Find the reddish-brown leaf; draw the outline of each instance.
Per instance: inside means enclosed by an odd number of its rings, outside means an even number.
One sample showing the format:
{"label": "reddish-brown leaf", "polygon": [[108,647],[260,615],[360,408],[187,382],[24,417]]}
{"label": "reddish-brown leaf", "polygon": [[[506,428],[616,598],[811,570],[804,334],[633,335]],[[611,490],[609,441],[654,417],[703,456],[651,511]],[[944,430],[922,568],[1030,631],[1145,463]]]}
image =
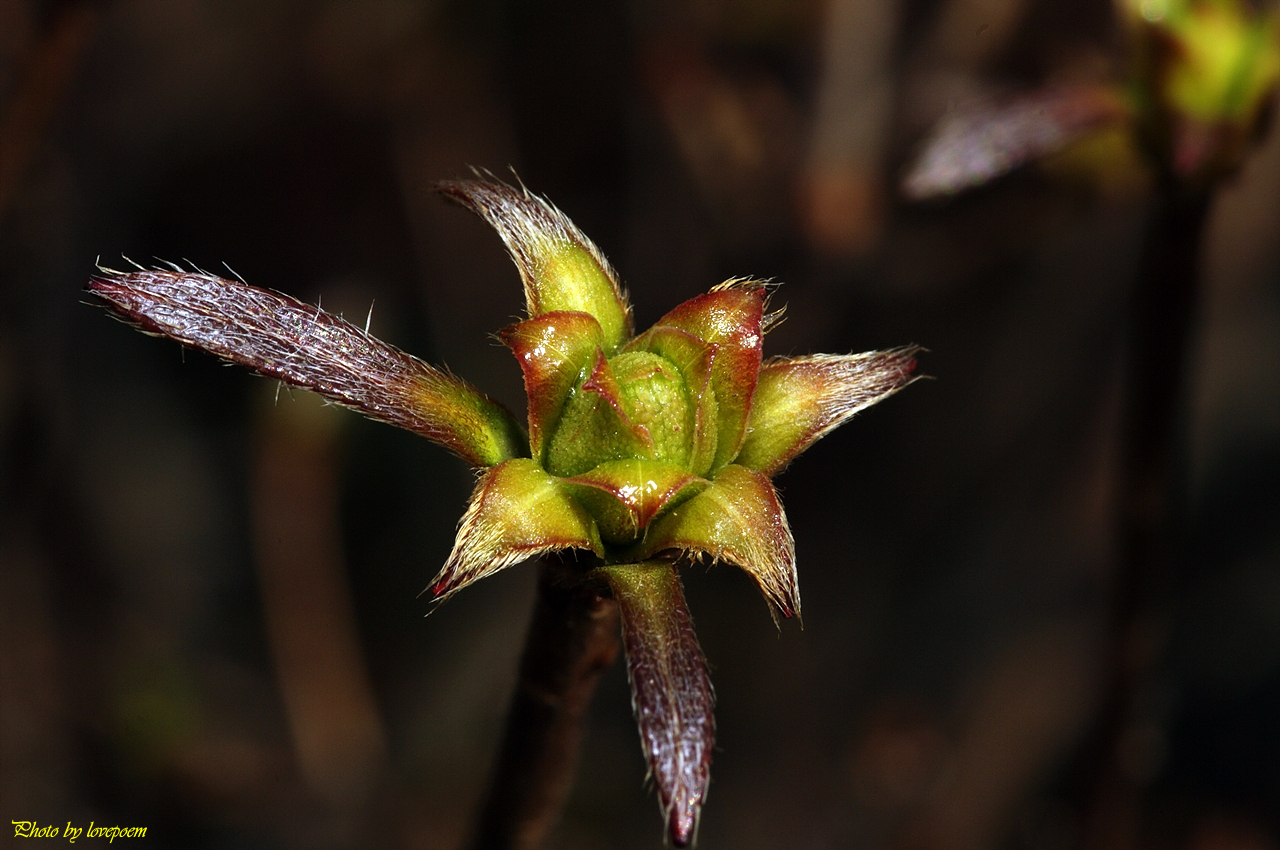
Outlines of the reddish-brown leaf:
{"label": "reddish-brown leaf", "polygon": [[621,610],[623,637],[634,708],[645,756],[656,784],[672,843],[679,848],[689,846],[695,838],[698,818],[706,796],[715,730],[714,694],[677,573],[668,561],[601,567],[598,571],[608,582]]}
{"label": "reddish-brown leaf", "polygon": [[371,418],[413,431],[447,448],[477,467],[490,466],[526,452],[524,437],[517,422],[506,409],[464,381],[375,338],[346,320],[288,296],[200,272],[144,270],[128,273],[109,272],[91,279],[86,290],[103,299],[118,316],[149,332],[213,354],[291,384],[313,390],[333,402],[356,409]]}

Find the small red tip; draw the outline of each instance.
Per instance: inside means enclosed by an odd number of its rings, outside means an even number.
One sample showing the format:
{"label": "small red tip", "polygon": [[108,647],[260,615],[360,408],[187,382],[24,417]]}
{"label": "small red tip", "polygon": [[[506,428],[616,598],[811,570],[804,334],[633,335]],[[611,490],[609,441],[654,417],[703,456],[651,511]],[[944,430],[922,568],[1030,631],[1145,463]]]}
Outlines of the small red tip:
{"label": "small red tip", "polygon": [[668,827],[673,846],[679,848],[689,847],[692,842],[696,820],[696,811],[681,801],[677,800],[672,803],[669,815]]}

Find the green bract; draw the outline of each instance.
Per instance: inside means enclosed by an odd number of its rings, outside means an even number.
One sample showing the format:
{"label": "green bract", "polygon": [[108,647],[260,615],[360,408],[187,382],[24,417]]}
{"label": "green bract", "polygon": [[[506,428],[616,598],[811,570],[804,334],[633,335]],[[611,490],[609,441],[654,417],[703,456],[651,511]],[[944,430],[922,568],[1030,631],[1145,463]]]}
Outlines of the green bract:
{"label": "green bract", "polygon": [[614,272],[599,252],[556,208],[530,193],[492,182],[444,183],[441,191],[484,216],[501,234],[524,279],[529,318],[499,333],[523,369],[527,397],[531,460],[509,460],[482,475],[452,555],[432,587],[443,596],[536,553],[571,548],[588,550],[607,566],[687,554],[731,562],[749,573],[784,617],[800,612],[793,543],[777,494],[768,478],[808,445],[854,413],[896,391],[908,382],[914,363],[912,349],[761,362],[768,288],[753,280],[732,280],[676,307],[642,335],[629,337],[630,311]]}

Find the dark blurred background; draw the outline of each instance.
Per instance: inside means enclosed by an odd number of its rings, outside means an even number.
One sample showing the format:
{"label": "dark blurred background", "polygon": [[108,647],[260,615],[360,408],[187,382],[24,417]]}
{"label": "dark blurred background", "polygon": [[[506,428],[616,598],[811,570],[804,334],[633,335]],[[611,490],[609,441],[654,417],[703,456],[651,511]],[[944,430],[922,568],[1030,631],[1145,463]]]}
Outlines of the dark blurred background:
{"label": "dark blurred background", "polygon": [[[1083,833],[1080,787],[1108,652],[1124,320],[1150,193],[1131,160],[1064,156],[947,203],[908,206],[894,195],[903,164],[938,116],[997,91],[1121,73],[1121,32],[1107,0],[598,0],[101,0],[2,0],[0,29],[0,819],[148,826],[147,846],[207,848],[455,848],[465,835],[492,760],[532,598],[534,568],[515,568],[434,609],[421,591],[447,555],[472,482],[466,466],[432,445],[114,323],[80,292],[95,267],[182,260],[340,310],[381,337],[460,374],[522,412],[519,369],[490,333],[522,314],[518,276],[492,231],[430,190],[475,166],[518,177],[566,211],[621,270],[642,329],[675,304],[732,275],[774,278],[788,318],[766,341],[766,354],[857,351],[910,343],[926,345],[921,381],[815,446],[779,480],[796,536],[805,620],[775,629],[749,579],[728,566],[687,571],[686,588],[717,688],[719,735],[701,848],[1069,848]],[[1178,426],[1176,559],[1158,579],[1153,664],[1141,683],[1130,770],[1141,788],[1135,846],[1246,850],[1280,847],[1280,132],[1274,132],[1215,201],[1204,268],[1204,293]],[[561,848],[656,848],[662,833],[618,664],[596,697],[577,784],[552,844]]]}

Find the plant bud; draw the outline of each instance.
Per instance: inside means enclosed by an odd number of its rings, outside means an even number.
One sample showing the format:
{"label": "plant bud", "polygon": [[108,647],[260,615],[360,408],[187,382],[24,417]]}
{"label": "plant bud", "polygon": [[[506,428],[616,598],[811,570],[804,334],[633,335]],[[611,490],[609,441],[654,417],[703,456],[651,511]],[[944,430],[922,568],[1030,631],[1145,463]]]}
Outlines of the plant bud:
{"label": "plant bud", "polygon": [[440,191],[478,213],[500,233],[523,279],[529,318],[499,332],[523,371],[527,399],[528,442],[507,410],[464,382],[366,334],[342,319],[284,296],[206,274],[145,270],[94,277],[88,287],[119,315],[143,328],[302,387],[378,419],[415,431],[449,448],[482,470],[451,553],[430,589],[440,599],[516,563],[547,553],[577,550],[583,572],[606,580],[620,605],[637,721],[674,845],[691,844],[707,787],[714,730],[711,687],[675,567],[683,560],[704,558],[736,564],[755,580],[774,611],[787,618],[800,612],[793,539],[771,476],[831,428],[910,383],[915,349],[761,362],[768,288],[759,282],[735,279],[682,303],[640,336],[632,337],[630,310],[616,276],[597,248],[556,208],[534,195],[494,181],[443,183]]}

